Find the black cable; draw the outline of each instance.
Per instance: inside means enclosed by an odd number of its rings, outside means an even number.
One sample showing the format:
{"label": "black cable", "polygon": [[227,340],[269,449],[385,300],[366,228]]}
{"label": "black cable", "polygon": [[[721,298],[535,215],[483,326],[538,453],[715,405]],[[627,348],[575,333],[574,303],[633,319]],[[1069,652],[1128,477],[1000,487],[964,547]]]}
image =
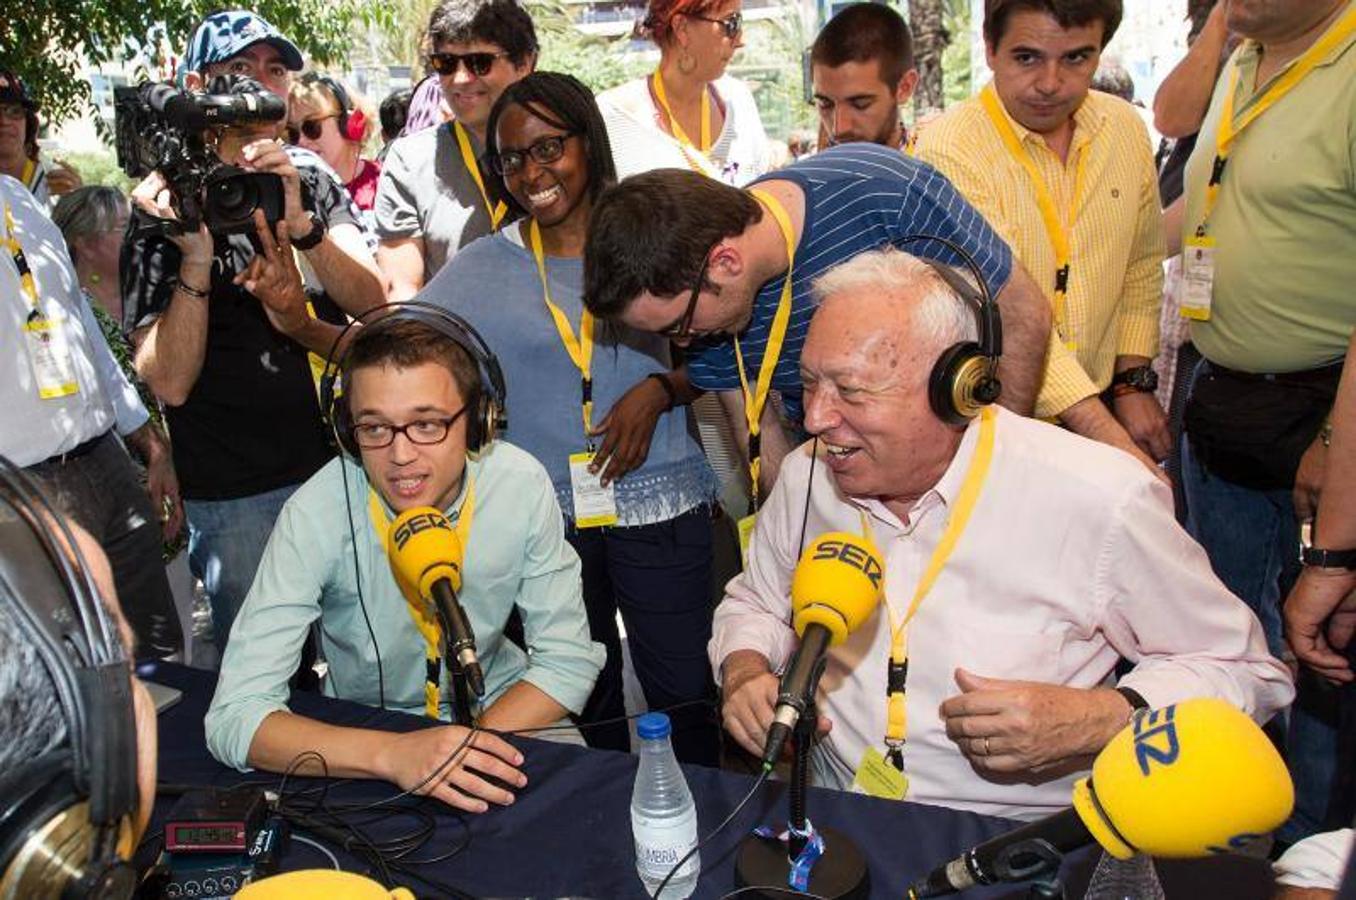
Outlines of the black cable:
{"label": "black cable", "polygon": [[691,849],[673,866],[652,895],[652,900],[658,900],[662,893],[663,889],[688,860],[696,854],[725,828],[729,825],[748,803],[765,782],[771,771],[764,769],[758,776],[749,791],[724,820],[703,838]]}
{"label": "black cable", "polygon": [[797,560],[804,552],[809,508],[812,492],[814,475],[817,458],[819,436],[814,434],[811,455],[810,472],[808,477],[797,553]]}
{"label": "black cable", "polygon": [[[355,582],[355,588],[364,620],[373,646],[377,669],[379,692],[379,704],[381,709],[385,711],[384,674],[379,645],[365,604],[359,562],[355,527],[353,522],[352,505],[347,478],[346,452],[341,447],[339,458],[347,518],[350,534]],[[341,334],[335,343],[337,347]]]}
{"label": "black cable", "polygon": [[713,699],[700,698],[692,700],[681,701],[657,710],[652,710],[584,723],[575,723],[508,730],[482,729],[492,734],[529,736],[541,732],[577,730],[581,731],[605,725],[611,725],[630,721],[652,712],[668,713],[680,709],[693,706],[709,706],[717,709],[718,705]]}

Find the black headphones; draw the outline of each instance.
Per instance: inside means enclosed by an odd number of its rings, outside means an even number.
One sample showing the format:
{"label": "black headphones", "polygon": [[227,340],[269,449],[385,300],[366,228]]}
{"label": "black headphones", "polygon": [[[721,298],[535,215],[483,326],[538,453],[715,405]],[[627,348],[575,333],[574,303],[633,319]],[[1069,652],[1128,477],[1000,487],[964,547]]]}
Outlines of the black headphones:
{"label": "black headphones", "polygon": [[469,323],[459,316],[434,305],[414,301],[376,306],[350,322],[337,337],[328,357],[319,390],[321,408],[339,446],[352,457],[359,458],[359,450],[352,436],[351,414],[337,387],[348,353],[347,340],[355,327],[362,326],[364,331],[386,329],[399,322],[418,322],[435,330],[460,346],[474,361],[478,374],[477,382],[466,401],[468,409],[467,451],[476,453],[494,440],[498,432],[507,428],[505,379],[497,359],[484,340]]}
{"label": "black headphones", "polygon": [[72,533],[26,472],[0,456],[0,599],[50,674],[68,727],[65,745],[0,774],[0,892],[22,897],[39,896],[129,898],[136,888],[136,874],[130,864],[132,820],[137,810],[137,748],[129,662],[118,632],[100,599]]}
{"label": "black headphones", "polygon": [[949,424],[963,425],[979,414],[982,408],[997,401],[1001,393],[1001,383],[996,374],[1002,350],[1001,317],[981,271],[970,254],[951,240],[930,234],[911,234],[893,243],[901,245],[913,242],[933,241],[943,245],[957,256],[974,277],[973,284],[948,264],[920,258],[930,266],[964,302],[973,307],[977,322],[978,341],[964,341],[952,345],[939,356],[929,377],[929,401],[934,413]]}
{"label": "black headphones", "polygon": [[339,106],[337,124],[340,135],[351,141],[360,143],[363,139],[367,122],[365,112],[355,108],[346,90],[339,81],[327,75],[313,72],[307,74],[303,80],[309,83],[319,83],[325,86],[334,97]]}

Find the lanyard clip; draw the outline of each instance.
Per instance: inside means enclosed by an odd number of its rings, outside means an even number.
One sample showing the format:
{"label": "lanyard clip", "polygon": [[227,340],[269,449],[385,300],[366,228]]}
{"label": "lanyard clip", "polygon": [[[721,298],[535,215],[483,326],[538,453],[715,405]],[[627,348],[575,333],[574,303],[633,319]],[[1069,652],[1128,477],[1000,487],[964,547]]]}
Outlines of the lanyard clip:
{"label": "lanyard clip", "polygon": [[587,404],[592,403],[593,397],[593,383],[591,377],[581,377],[581,385],[582,403]]}
{"label": "lanyard clip", "polygon": [[760,434],[750,434],[748,437],[748,455],[751,462],[760,457],[760,444],[761,446]]}
{"label": "lanyard clip", "polygon": [[426,660],[426,681],[430,684],[436,686],[440,684],[441,678],[441,657]]}
{"label": "lanyard clip", "polygon": [[893,660],[889,661],[887,669],[887,695],[905,692],[908,672],[908,663],[907,659],[902,662],[897,663]]}
{"label": "lanyard clip", "polygon": [[902,751],[902,741],[895,741],[887,739],[886,744],[887,748],[885,758],[897,771],[904,772],[904,761]]}
{"label": "lanyard clip", "polygon": [[1067,263],[1055,272],[1055,293],[1067,293],[1070,271],[1070,265]]}
{"label": "lanyard clip", "polygon": [[1210,187],[1218,185],[1222,182],[1222,177],[1227,164],[1227,158],[1216,155],[1213,162],[1211,175],[1208,183]]}

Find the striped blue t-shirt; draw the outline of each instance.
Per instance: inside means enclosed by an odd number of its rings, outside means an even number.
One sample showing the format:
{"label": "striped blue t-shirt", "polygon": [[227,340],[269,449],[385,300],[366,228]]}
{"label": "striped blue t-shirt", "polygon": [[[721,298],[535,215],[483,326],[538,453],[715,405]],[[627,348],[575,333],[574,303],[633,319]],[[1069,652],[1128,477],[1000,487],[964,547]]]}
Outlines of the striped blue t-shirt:
{"label": "striped blue t-shirt", "polygon": [[[783,348],[774,372],[772,386],[781,393],[788,415],[798,424],[803,416],[799,359],[815,306],[811,292],[812,281],[832,266],[890,242],[912,254],[954,265],[961,261],[936,241],[900,241],[911,234],[933,234],[956,242],[973,257],[994,297],[1005,287],[1012,270],[1011,250],[940,172],[893,149],[873,144],[858,143],[833,148],[759,179],[793,181],[807,196],[803,232],[794,258],[792,311]],[[739,390],[740,384],[732,337],[722,336],[695,343],[689,352],[689,373],[693,384],[708,390]],[[784,280],[780,275],[763,285],[755,296],[751,321],[739,338],[750,382],[757,376]]]}

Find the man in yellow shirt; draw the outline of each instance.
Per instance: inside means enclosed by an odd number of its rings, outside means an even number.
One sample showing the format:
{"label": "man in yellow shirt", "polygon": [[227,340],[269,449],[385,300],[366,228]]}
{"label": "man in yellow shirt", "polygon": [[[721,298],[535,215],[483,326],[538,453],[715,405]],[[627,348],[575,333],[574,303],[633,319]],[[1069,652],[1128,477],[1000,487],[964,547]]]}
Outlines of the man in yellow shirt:
{"label": "man in yellow shirt", "polygon": [[[1102,51],[1121,19],[1121,0],[989,0],[984,25],[987,60],[995,79],[980,95],[952,109],[919,136],[918,155],[942,171],[1005,239],[1052,301],[1055,322],[1035,414],[1056,419],[1076,433],[1125,449],[1153,468],[1171,449],[1165,417],[1153,394],[1157,380],[1149,364],[1157,350],[1164,244],[1154,165],[1146,129],[1133,107],[1118,98],[1089,90]],[[1101,396],[1110,389],[1109,409]]]}

